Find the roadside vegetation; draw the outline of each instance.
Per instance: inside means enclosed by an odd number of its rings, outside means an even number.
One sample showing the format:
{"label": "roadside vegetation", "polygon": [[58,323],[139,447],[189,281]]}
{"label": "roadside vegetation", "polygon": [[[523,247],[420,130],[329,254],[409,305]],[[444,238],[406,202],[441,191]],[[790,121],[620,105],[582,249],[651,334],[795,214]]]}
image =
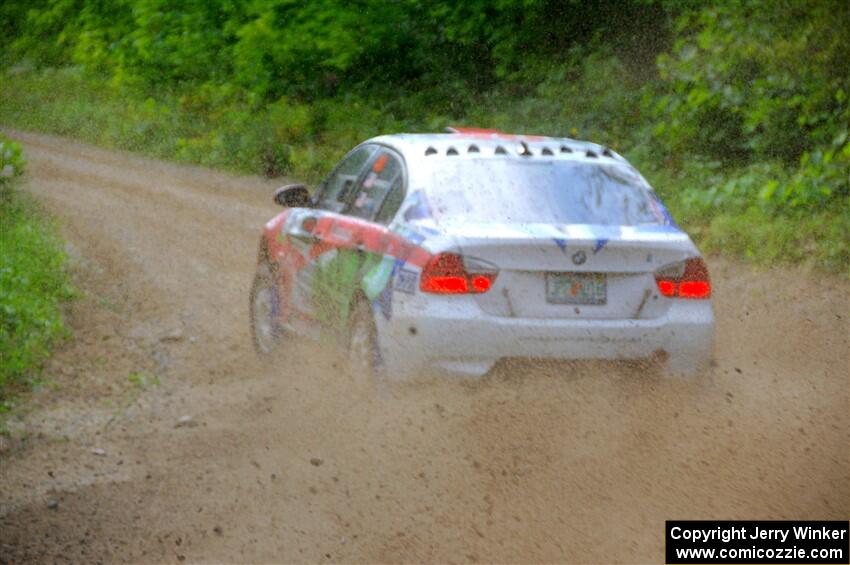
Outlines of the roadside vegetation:
{"label": "roadside vegetation", "polygon": [[92,0],[7,1],[0,9],[0,123],[76,137],[87,141],[190,163],[316,181],[352,145],[376,133],[438,131],[448,125],[472,125],[518,132],[577,137],[607,144],[628,157],[649,179],[673,213],[706,251],[742,257],[764,264],[803,262],[817,269],[847,272],[850,261],[850,40],[850,4],[843,0],[758,2],[744,0],[716,5],[659,1],[556,2],[547,0],[450,2],[446,0],[267,2],[133,0],[105,3]]}
{"label": "roadside vegetation", "polygon": [[19,145],[0,134],[0,414],[8,408],[15,391],[35,382],[42,364],[49,354],[53,342],[67,333],[62,317],[62,303],[73,295],[65,268],[65,257],[62,244],[54,228],[39,212],[36,205],[28,196],[15,188],[16,179],[22,174],[24,163]]}

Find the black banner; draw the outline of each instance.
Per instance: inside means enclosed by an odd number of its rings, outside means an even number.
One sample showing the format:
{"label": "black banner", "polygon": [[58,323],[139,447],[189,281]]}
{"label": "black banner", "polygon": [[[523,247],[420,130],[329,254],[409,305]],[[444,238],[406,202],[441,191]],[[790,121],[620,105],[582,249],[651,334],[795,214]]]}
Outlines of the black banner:
{"label": "black banner", "polygon": [[666,564],[693,564],[724,563],[747,564],[782,563],[793,564],[848,564],[850,560],[850,530],[846,521],[666,521]]}

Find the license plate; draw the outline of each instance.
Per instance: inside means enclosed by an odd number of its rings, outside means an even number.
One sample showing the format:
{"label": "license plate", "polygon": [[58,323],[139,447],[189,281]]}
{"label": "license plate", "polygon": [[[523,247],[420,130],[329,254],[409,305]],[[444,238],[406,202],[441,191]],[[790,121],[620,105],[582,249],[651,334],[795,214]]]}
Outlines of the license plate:
{"label": "license plate", "polygon": [[548,303],[563,304],[592,305],[605,305],[607,300],[607,284],[605,275],[598,273],[546,273],[546,294]]}

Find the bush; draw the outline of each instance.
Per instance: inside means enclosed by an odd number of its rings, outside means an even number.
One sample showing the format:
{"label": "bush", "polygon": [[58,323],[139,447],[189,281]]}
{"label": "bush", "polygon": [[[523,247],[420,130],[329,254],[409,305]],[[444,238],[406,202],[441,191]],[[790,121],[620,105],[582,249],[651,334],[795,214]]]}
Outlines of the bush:
{"label": "bush", "polygon": [[65,257],[61,243],[53,228],[40,217],[33,202],[12,187],[12,179],[22,171],[23,163],[19,146],[0,134],[0,169],[14,172],[0,178],[0,282],[0,409],[14,387],[32,381],[38,374],[40,366],[49,353],[51,344],[66,333],[61,314],[61,303],[73,294],[65,270]]}
{"label": "bush", "polygon": [[679,35],[670,54],[660,55],[658,64],[663,82],[654,109],[658,122],[656,132],[659,140],[673,154],[683,155],[695,153],[726,161],[757,159],[778,160],[794,166],[804,153],[829,145],[842,126],[846,129],[850,113],[847,102],[847,78],[850,74],[850,44],[846,39],[846,30],[850,28],[850,5],[844,1],[797,2],[793,0],[775,0],[770,5],[751,0],[707,7],[681,16],[677,22]]}
{"label": "bush", "polygon": [[669,194],[671,207],[686,225],[697,225],[707,248],[771,261],[807,261],[835,270],[846,270],[850,259],[848,231],[848,198],[850,194],[850,105],[847,78],[850,74],[850,46],[845,37],[850,25],[850,4],[842,1],[800,2],[781,0],[769,4],[746,0],[687,11],[676,20],[677,38],[670,53],[660,55],[658,63],[661,79],[643,99],[643,112],[651,119],[653,151],[668,170],[654,173],[663,179],[658,189]]}
{"label": "bush", "polygon": [[25,165],[21,149],[20,144],[12,141],[0,134],[0,192],[4,192],[10,189],[12,181],[23,173]]}

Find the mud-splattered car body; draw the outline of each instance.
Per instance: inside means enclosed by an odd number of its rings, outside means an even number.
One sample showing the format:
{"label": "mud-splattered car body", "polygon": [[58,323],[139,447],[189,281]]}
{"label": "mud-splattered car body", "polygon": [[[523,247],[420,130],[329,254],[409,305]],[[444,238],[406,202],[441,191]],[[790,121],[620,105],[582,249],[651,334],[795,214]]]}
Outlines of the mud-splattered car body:
{"label": "mud-splattered car body", "polygon": [[649,185],[624,158],[597,144],[562,138],[509,135],[480,129],[454,133],[381,136],[364,142],[347,155],[316,191],[308,207],[288,208],[265,225],[259,260],[268,280],[265,311],[275,336],[294,333],[320,339],[327,335],[345,344],[351,337],[354,305],[369,313],[374,366],[396,379],[435,369],[457,374],[481,376],[500,358],[625,359],[657,357],[665,360],[672,371],[693,374],[709,360],[714,328],[710,283],[705,265],[691,239],[675,224]]}

